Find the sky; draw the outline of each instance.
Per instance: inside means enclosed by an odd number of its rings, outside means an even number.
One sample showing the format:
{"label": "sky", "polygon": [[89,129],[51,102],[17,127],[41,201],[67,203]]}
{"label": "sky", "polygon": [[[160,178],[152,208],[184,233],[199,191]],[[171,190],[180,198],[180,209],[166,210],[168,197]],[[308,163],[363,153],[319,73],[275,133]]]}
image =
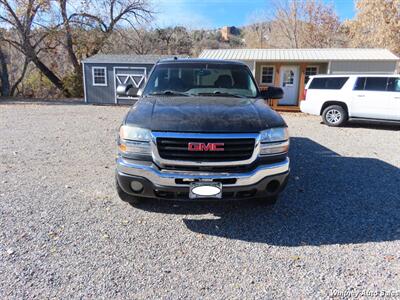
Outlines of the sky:
{"label": "sky", "polygon": [[[162,27],[179,25],[183,25],[192,29],[207,28],[219,28],[223,26],[239,26],[249,24],[253,20],[255,15],[260,15],[260,12],[268,12],[268,8],[272,7],[275,0],[183,0],[153,0],[153,10],[155,10],[155,21],[157,25]],[[349,19],[353,18],[355,13],[353,0],[322,0],[326,3],[332,3],[338,15],[341,20]]]}

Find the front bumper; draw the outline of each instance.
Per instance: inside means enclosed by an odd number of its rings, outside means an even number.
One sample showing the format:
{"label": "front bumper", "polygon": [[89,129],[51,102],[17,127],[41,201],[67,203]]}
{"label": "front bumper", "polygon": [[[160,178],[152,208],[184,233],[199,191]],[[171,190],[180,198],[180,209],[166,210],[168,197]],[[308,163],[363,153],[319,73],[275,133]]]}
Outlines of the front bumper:
{"label": "front bumper", "polygon": [[[123,191],[129,194],[142,197],[159,198],[174,200],[188,200],[190,181],[211,181],[222,182],[223,188],[223,199],[238,199],[271,196],[278,194],[285,187],[289,172],[289,157],[282,161],[265,165],[261,165],[250,171],[237,173],[233,172],[215,172],[189,171],[161,169],[152,162],[132,160],[123,158],[120,155],[117,159],[117,179],[119,184]],[[130,187],[131,181],[139,181],[144,187],[140,193],[135,193]]]}

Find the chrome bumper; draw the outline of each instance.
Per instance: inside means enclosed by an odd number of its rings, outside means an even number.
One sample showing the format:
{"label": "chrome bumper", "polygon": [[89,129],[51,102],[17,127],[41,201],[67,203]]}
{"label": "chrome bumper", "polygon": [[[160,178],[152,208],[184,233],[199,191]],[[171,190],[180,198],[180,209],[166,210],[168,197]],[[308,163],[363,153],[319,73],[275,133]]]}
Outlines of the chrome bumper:
{"label": "chrome bumper", "polygon": [[155,185],[176,187],[183,186],[188,186],[183,184],[177,184],[175,179],[191,179],[206,180],[204,181],[215,179],[236,179],[236,184],[224,184],[224,186],[246,186],[254,184],[266,177],[285,173],[289,171],[289,158],[287,158],[282,162],[259,166],[252,171],[240,173],[218,172],[189,171],[171,170],[165,169],[161,170],[151,162],[138,161],[126,159],[119,156],[117,159],[117,171],[124,174],[146,178]]}

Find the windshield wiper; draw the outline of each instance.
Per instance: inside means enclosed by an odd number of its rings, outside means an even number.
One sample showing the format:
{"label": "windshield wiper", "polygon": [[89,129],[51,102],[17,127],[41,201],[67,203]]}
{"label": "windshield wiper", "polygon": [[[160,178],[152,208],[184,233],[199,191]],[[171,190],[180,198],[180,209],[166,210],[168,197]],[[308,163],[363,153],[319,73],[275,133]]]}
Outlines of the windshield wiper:
{"label": "windshield wiper", "polygon": [[226,92],[221,92],[217,91],[212,93],[211,92],[207,93],[205,92],[201,93],[197,93],[196,95],[203,96],[225,96],[239,98],[245,98],[245,97],[241,95],[228,93]]}
{"label": "windshield wiper", "polygon": [[159,92],[154,92],[147,95],[159,95],[176,96],[192,96],[192,94],[186,92],[182,92],[170,90],[167,90]]}

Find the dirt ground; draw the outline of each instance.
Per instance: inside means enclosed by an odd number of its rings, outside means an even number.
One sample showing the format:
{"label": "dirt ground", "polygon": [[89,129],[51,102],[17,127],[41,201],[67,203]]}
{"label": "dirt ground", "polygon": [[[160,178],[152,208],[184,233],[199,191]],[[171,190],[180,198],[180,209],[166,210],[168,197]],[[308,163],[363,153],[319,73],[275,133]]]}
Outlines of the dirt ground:
{"label": "dirt ground", "polygon": [[400,294],[400,127],[354,124],[341,128],[332,128],[322,125],[319,117],[290,113],[283,114],[291,132],[291,178],[277,205],[269,208],[252,202],[240,203],[178,203],[150,201],[137,209],[119,200],[114,189],[115,141],[118,127],[128,107],[82,105],[76,102],[40,103],[0,103],[0,298],[110,298],[114,299],[183,298],[223,299],[228,298],[300,298],[353,297],[367,293]]}

